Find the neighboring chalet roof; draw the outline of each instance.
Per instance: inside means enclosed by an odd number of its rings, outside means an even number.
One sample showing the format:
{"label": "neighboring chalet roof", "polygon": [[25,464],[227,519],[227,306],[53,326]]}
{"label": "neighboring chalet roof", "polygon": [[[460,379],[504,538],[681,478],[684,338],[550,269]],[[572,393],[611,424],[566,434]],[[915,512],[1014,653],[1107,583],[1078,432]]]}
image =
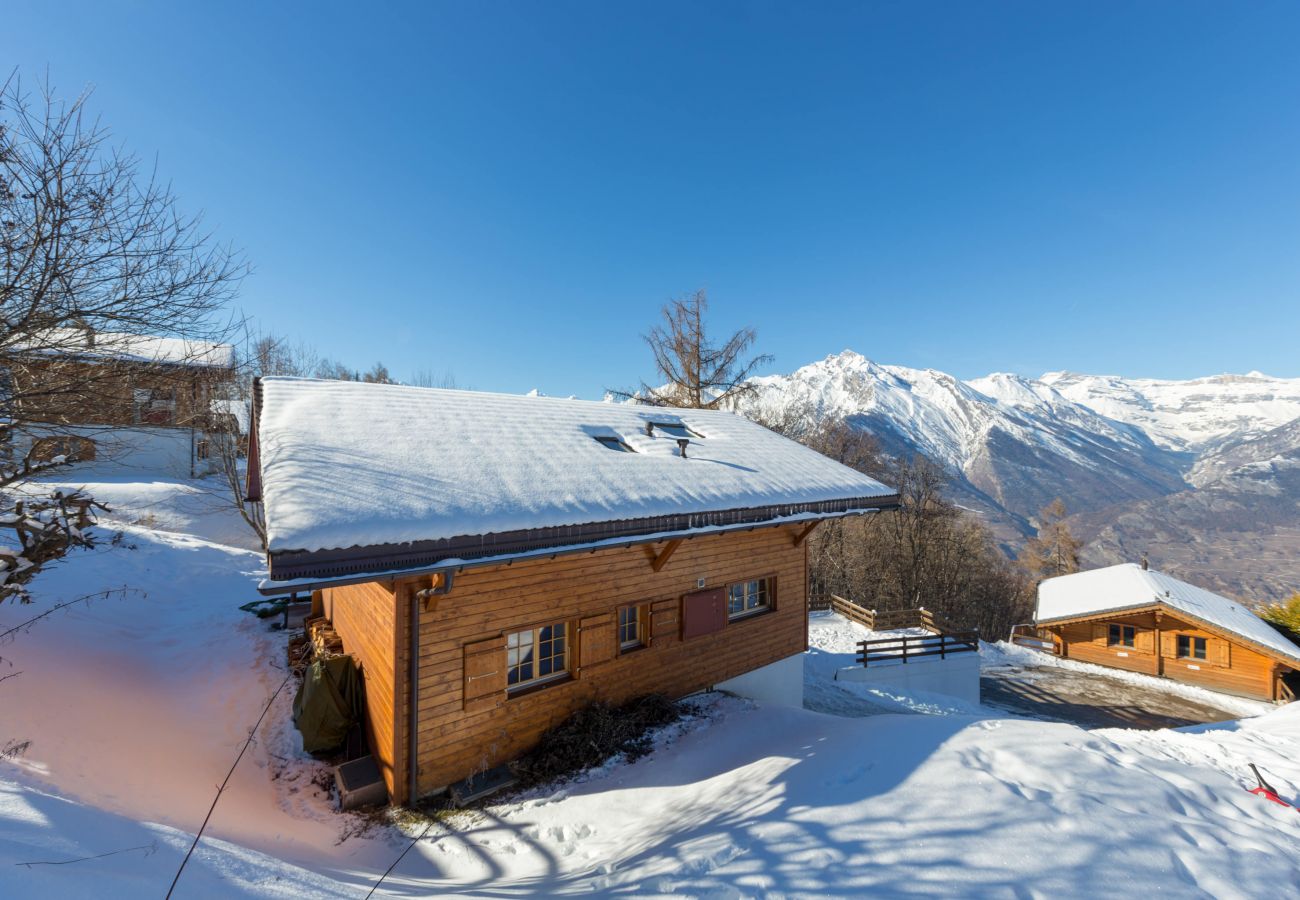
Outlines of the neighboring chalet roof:
{"label": "neighboring chalet roof", "polygon": [[234,347],[229,344],[172,337],[96,331],[73,327],[50,329],[40,339],[11,347],[12,351],[48,355],[73,356],[89,360],[108,359],[157,364],[212,368],[231,368],[234,362]]}
{"label": "neighboring chalet roof", "polygon": [[1047,579],[1039,585],[1035,620],[1039,625],[1092,617],[1100,614],[1161,606],[1173,613],[1237,636],[1274,656],[1284,657],[1291,664],[1300,663],[1300,648],[1248,609],[1228,598],[1153,570],[1144,570],[1139,565],[1129,563]]}
{"label": "neighboring chalet roof", "polygon": [[[503,556],[554,547],[607,543],[610,539],[834,516],[897,506],[893,489],[731,412],[705,411],[352,382],[274,377],[259,382],[250,460],[250,495],[263,498],[273,579],[343,576],[349,573],[418,568],[445,560]],[[683,459],[678,441],[688,441]]]}

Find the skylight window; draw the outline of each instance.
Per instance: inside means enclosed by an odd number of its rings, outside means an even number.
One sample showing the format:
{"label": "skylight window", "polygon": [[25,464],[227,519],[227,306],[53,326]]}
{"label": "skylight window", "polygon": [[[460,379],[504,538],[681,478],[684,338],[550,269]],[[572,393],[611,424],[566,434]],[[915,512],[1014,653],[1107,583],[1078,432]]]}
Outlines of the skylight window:
{"label": "skylight window", "polygon": [[621,452],[636,452],[632,448],[619,438],[614,436],[596,436],[594,439],[609,449]]}
{"label": "skylight window", "polygon": [[671,437],[687,439],[700,437],[701,436],[691,430],[681,422],[657,422],[653,421],[648,423],[647,429],[650,434],[658,432]]}

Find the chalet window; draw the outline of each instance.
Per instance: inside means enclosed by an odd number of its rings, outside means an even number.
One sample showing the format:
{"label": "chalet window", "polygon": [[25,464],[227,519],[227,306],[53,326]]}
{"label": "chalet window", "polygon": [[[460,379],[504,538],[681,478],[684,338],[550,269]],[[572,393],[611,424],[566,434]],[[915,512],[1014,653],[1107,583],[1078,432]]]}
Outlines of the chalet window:
{"label": "chalet window", "polygon": [[607,448],[615,451],[632,453],[636,451],[619,438],[612,436],[598,436],[594,439]]}
{"label": "chalet window", "polygon": [[647,431],[653,435],[656,431],[675,438],[688,439],[701,437],[684,424],[679,422],[650,422],[647,426]]}
{"label": "chalet window", "polygon": [[633,605],[618,608],[618,637],[620,653],[645,646],[646,642],[649,616],[648,609],[645,605]]}
{"label": "chalet window", "polygon": [[196,455],[198,460],[208,460],[210,457],[210,443],[206,440],[199,440],[196,445]]}
{"label": "chalet window", "polygon": [[1136,628],[1132,626],[1114,624],[1110,624],[1109,627],[1107,644],[1110,646],[1117,646],[1129,648],[1134,648],[1136,644]]}
{"label": "chalet window", "polygon": [[554,681],[567,676],[569,669],[568,638],[568,623],[560,622],[509,634],[507,638],[507,686],[510,691],[525,687]]}
{"label": "chalet window", "polygon": [[771,598],[770,579],[763,578],[727,585],[727,611],[729,619],[734,619],[771,609]]}
{"label": "chalet window", "polygon": [[1184,659],[1207,660],[1207,639],[1188,635],[1177,635],[1177,658]]}
{"label": "chalet window", "polygon": [[133,392],[134,420],[136,424],[155,425],[173,425],[175,420],[176,392],[171,388],[161,389],[135,388]]}

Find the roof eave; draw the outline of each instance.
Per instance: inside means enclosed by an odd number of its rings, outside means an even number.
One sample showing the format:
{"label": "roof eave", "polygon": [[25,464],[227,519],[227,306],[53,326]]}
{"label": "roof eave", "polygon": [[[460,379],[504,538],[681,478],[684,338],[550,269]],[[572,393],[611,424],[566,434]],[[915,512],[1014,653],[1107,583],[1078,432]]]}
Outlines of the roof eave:
{"label": "roof eave", "polygon": [[438,559],[406,565],[393,565],[394,555],[360,555],[380,548],[352,548],[346,563],[337,560],[314,567],[296,566],[293,574],[288,574],[284,565],[276,566],[284,554],[268,553],[270,577],[259,586],[259,592],[268,595],[298,592],[363,583],[419,577],[445,571],[511,563],[518,560],[544,558],[686,538],[856,516],[896,509],[900,503],[896,495],[864,499],[861,505],[840,510],[808,511],[724,524],[709,524],[625,534],[610,534],[590,540],[564,543],[542,543],[529,547],[514,545],[514,549],[500,553],[482,552],[465,554],[450,550]]}
{"label": "roof eave", "polygon": [[1047,619],[1041,619],[1035,616],[1035,625],[1042,626],[1068,624],[1112,617],[1118,614],[1126,615],[1132,613],[1158,609],[1175,617],[1185,619],[1212,632],[1247,645],[1253,650],[1300,671],[1300,658],[1289,656],[1285,653],[1237,632],[1202,618],[1179,607],[1172,606],[1162,601],[1155,601],[1132,606],[1119,607],[1091,613]]}

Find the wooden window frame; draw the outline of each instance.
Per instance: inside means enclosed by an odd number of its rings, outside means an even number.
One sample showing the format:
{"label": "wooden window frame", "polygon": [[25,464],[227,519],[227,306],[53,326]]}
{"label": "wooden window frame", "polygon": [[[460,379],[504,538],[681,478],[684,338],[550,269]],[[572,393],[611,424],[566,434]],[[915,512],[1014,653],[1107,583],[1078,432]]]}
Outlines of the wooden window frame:
{"label": "wooden window frame", "polygon": [[[1136,650],[1138,629],[1136,626],[1117,623],[1107,623],[1107,648],[1119,648],[1125,650]],[[1112,641],[1112,632],[1118,630],[1120,638],[1116,641]]]}
{"label": "wooden window frame", "polygon": [[[620,656],[647,648],[650,643],[650,603],[645,603],[619,605],[616,611],[615,620],[617,654]],[[624,641],[623,634],[624,627],[622,618],[624,610],[634,610],[636,614],[636,638],[631,641]]]}
{"label": "wooden window frame", "polygon": [[[764,575],[727,583],[724,587],[724,600],[726,604],[727,622],[731,623],[775,612],[777,608],[776,592],[776,575]],[[733,613],[731,609],[731,592],[733,587],[737,585],[747,585],[752,582],[766,582],[766,604],[762,606],[746,609]]]}
{"label": "wooden window frame", "polygon": [[[1175,640],[1175,658],[1179,660],[1186,660],[1196,663],[1209,663],[1209,638],[1188,634],[1177,634]],[[1197,641],[1201,642],[1202,656],[1195,656]],[[1181,646],[1185,640],[1187,642],[1188,654],[1184,656]]]}
{"label": "wooden window frame", "polygon": [[[573,678],[575,627],[569,619],[547,622],[529,627],[513,629],[505,632],[506,650],[505,668],[506,674],[506,693],[511,698],[524,695],[540,689],[569,681]],[[535,675],[526,680],[510,681],[510,677],[520,666],[518,660],[513,666],[510,662],[511,644],[511,639],[527,632],[530,636],[530,645],[535,651],[530,663],[535,673],[540,667],[541,658],[535,652],[541,643],[540,632],[544,629],[562,626],[564,630],[563,653],[563,669],[558,672],[553,671],[545,675]],[[555,660],[553,655],[547,659]]]}

